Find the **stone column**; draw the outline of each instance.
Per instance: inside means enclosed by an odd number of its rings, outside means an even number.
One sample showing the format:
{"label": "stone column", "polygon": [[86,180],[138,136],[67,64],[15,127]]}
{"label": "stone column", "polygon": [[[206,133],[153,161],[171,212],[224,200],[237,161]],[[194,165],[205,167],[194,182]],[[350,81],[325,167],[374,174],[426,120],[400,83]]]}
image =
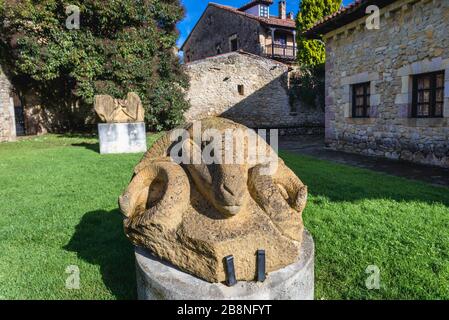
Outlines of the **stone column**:
{"label": "stone column", "polygon": [[14,102],[13,97],[10,96],[9,106],[10,120],[10,125],[11,131],[10,138],[13,142],[16,139],[17,135],[16,127],[15,110]]}
{"label": "stone column", "polygon": [[296,57],[296,30],[294,30],[292,34],[293,34],[293,56]]}
{"label": "stone column", "polygon": [[271,32],[272,50],[272,55],[270,56],[274,57],[274,52],[275,36],[275,32],[276,28],[270,28]]}

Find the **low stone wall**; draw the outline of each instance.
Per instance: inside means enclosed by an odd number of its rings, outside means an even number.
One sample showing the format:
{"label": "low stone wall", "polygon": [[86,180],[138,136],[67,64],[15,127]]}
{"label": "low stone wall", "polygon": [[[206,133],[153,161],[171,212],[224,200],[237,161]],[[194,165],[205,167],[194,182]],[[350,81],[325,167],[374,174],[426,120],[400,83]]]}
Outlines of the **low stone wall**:
{"label": "low stone wall", "polygon": [[301,128],[324,127],[324,112],[313,108],[307,107],[297,103],[292,108],[289,97],[289,77],[290,67],[282,63],[251,54],[240,52],[235,52],[200,60],[186,64],[186,70],[190,78],[190,88],[187,94],[187,98],[192,106],[184,115],[186,121],[198,120],[210,116],[222,116],[253,128]]}
{"label": "low stone wall", "polygon": [[[449,167],[449,43],[447,35],[449,31],[449,1],[415,1],[401,0],[381,9],[380,30],[366,30],[364,18],[351,24],[325,35],[327,55],[326,70],[326,142],[332,149],[440,166]],[[415,118],[411,117],[412,101],[412,80],[414,75],[445,70],[444,116],[440,118]],[[366,82],[370,82],[370,118],[352,118],[352,85]]]}
{"label": "low stone wall", "polygon": [[318,126],[305,126],[301,127],[283,128],[279,128],[279,135],[282,136],[303,135],[318,135],[323,136],[325,131],[324,127],[320,125],[316,125]]}
{"label": "low stone wall", "polygon": [[[303,125],[305,126],[297,127],[280,127],[282,126],[277,127],[279,136],[285,136],[306,135],[319,135],[324,136],[325,130],[324,126],[318,125]],[[252,129],[256,130],[263,129],[264,129],[268,130],[272,128],[263,127],[253,127]]]}

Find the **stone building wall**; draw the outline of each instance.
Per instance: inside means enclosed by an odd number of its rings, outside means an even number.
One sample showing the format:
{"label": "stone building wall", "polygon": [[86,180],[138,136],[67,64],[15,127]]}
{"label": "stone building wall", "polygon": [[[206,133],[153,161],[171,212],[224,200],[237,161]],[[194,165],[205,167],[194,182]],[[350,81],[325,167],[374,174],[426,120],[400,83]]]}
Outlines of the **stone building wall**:
{"label": "stone building wall", "polygon": [[11,90],[11,85],[8,79],[0,66],[0,142],[5,141],[10,141],[15,139],[15,126],[14,109],[10,94]]}
{"label": "stone building wall", "polygon": [[[298,103],[294,106],[290,105],[289,94],[289,73],[292,69],[284,64],[273,60],[242,52],[234,52],[205,59],[186,64],[186,70],[191,79],[187,98],[190,102],[191,106],[184,116],[187,121],[197,120],[209,116],[223,116],[253,128],[291,128],[292,132],[303,133],[315,133],[314,128],[318,130],[324,127],[324,112],[313,108],[305,107]],[[305,128],[299,131],[298,128]]]}
{"label": "stone building wall", "polygon": [[[327,56],[326,69],[326,113],[325,117],[326,133],[326,142],[330,148],[351,152],[434,165],[449,167],[449,36],[449,1],[415,1],[401,0],[381,9],[380,30],[366,30],[365,19],[361,19],[325,35]],[[411,118],[412,98],[412,76],[418,74],[445,70],[445,101],[443,118]],[[369,81],[371,93],[370,99],[371,109],[369,118],[352,118],[352,85]]]}
{"label": "stone building wall", "polygon": [[259,35],[264,33],[263,28],[258,21],[251,19],[245,17],[211,5],[209,5],[205,11],[202,17],[190,35],[183,48],[185,62],[189,62],[212,56],[217,55],[217,47],[220,47],[221,53],[226,53],[230,52],[230,37],[237,35],[240,50],[256,54],[262,54],[259,39]]}
{"label": "stone building wall", "polygon": [[23,104],[25,135],[39,135],[47,133],[47,128],[51,122],[49,119],[48,115],[40,105],[38,99],[38,95],[34,92],[29,92],[22,97],[22,100],[14,93],[12,84],[0,66],[0,142],[13,141],[17,138],[16,133],[16,126],[15,111],[14,104],[18,105]]}

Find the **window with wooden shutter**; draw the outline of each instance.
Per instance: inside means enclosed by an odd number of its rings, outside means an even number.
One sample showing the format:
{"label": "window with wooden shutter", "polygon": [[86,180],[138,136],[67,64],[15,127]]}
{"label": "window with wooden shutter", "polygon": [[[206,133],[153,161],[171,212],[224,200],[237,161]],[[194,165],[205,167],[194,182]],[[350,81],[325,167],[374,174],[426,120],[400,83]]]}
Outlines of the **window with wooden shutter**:
{"label": "window with wooden shutter", "polygon": [[427,73],[413,76],[413,93],[412,112],[412,116],[418,118],[428,118],[443,117],[444,93],[444,87],[445,77],[444,70],[440,72]]}
{"label": "window with wooden shutter", "polygon": [[369,118],[370,114],[370,84],[368,81],[367,83],[355,84],[353,86],[353,93],[352,114],[353,118]]}

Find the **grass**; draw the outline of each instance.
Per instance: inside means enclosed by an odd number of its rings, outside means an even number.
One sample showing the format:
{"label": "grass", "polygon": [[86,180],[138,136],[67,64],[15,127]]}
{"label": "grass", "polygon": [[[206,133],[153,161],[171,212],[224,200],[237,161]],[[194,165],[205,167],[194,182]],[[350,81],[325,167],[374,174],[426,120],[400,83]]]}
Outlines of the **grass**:
{"label": "grass", "polygon": [[[0,299],[135,299],[135,275],[132,247],[123,235],[121,217],[117,209],[117,198],[129,181],[132,169],[142,155],[99,155],[97,141],[93,138],[48,135],[12,143],[0,144]],[[309,202],[304,214],[305,225],[313,235],[316,243],[315,294],[317,299],[449,299],[449,189],[310,158],[282,152],[281,156],[309,187]],[[369,265],[376,265],[380,271],[380,290],[367,290],[365,282],[369,275],[365,271]],[[81,288],[77,290],[66,289],[65,284],[68,274],[66,268],[72,265],[79,267]]]}
{"label": "grass", "polygon": [[[306,157],[300,157],[290,154],[282,153],[284,160],[303,180],[309,186],[310,194],[309,204],[304,213],[305,224],[315,238],[316,246],[316,298],[321,299],[449,299],[449,189],[343,165],[339,165]],[[369,265],[376,265],[380,271],[380,290],[367,290],[365,282],[368,277],[366,270]]]}

